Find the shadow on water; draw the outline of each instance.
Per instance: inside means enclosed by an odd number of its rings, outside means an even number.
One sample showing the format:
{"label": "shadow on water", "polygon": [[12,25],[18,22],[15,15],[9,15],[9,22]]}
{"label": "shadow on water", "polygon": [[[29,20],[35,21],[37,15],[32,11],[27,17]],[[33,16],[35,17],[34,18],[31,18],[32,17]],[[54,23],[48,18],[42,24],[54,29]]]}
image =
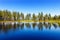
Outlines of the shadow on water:
{"label": "shadow on water", "polygon": [[47,22],[41,23],[42,22],[38,23],[16,23],[12,24],[13,23],[7,24],[9,23],[5,24],[1,24],[0,22],[0,31],[7,32],[9,31],[7,30],[14,29],[12,30],[20,29],[24,29],[24,24],[25,24],[26,28],[31,28],[31,24],[32,26],[32,28],[35,29],[35,27],[38,27],[39,30],[43,30],[44,26],[46,29],[48,29],[46,28],[51,29],[52,25],[53,25],[55,29],[58,27],[60,27],[60,23],[47,23],[49,22],[45,23]]}

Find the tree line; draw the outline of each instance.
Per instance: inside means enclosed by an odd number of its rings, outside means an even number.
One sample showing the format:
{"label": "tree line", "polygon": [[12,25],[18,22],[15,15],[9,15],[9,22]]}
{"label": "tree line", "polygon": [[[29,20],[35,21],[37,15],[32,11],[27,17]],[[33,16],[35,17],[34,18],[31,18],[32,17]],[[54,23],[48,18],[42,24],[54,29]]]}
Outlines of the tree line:
{"label": "tree line", "polygon": [[38,14],[37,16],[34,12],[31,16],[31,14],[26,14],[26,16],[23,15],[25,14],[21,12],[21,13],[14,11],[13,12],[6,10],[2,10],[4,11],[0,10],[0,21],[4,21],[4,20],[8,21],[12,21],[13,19],[13,21],[22,20],[28,20],[39,21],[52,20],[60,20],[60,15],[56,16],[58,15],[53,16],[52,17],[50,13],[48,14],[43,15],[43,12],[38,13]]}

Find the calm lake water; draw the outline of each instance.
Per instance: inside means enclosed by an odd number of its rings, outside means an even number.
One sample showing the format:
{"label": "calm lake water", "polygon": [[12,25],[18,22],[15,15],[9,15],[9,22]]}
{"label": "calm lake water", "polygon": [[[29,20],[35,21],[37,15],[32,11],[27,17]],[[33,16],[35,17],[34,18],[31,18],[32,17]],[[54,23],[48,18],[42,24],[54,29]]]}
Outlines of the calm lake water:
{"label": "calm lake water", "polygon": [[0,24],[0,40],[9,40],[13,39],[14,40],[19,40],[17,39],[22,40],[60,40],[60,23],[15,23],[7,24],[9,23],[5,24]]}

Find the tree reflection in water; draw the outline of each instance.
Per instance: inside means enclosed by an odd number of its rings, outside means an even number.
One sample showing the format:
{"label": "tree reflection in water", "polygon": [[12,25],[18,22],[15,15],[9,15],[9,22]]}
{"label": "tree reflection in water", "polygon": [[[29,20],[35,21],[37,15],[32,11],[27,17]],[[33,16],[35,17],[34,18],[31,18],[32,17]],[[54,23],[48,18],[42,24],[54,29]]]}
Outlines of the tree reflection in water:
{"label": "tree reflection in water", "polygon": [[60,27],[60,23],[58,23],[59,28]]}
{"label": "tree reflection in water", "polygon": [[[26,28],[31,28],[31,24],[33,29],[35,29],[36,25],[37,26],[39,30],[43,30],[44,26],[47,30],[47,28],[50,29],[51,29],[52,25],[53,25],[55,29],[58,27],[60,27],[60,23],[47,23],[49,22],[45,23],[47,22],[41,23],[42,22],[38,23],[15,23],[12,25],[12,23],[8,24],[8,22],[5,26],[5,24],[1,24],[0,22],[0,32],[3,31],[3,32],[7,32],[11,29],[13,29],[13,31],[17,29],[24,29],[24,28],[26,25]],[[25,24],[25,26],[24,25]]]}
{"label": "tree reflection in water", "polygon": [[57,23],[52,23],[55,29],[58,27]]}
{"label": "tree reflection in water", "polygon": [[51,23],[48,23],[48,26],[50,30],[51,28]]}
{"label": "tree reflection in water", "polygon": [[31,28],[31,27],[30,23],[25,23],[25,25],[27,28]]}
{"label": "tree reflection in water", "polygon": [[20,24],[20,29],[24,29],[24,23],[20,23],[19,26]]}
{"label": "tree reflection in water", "polygon": [[38,25],[36,23],[32,23],[33,30],[34,28],[35,30],[35,26]]}
{"label": "tree reflection in water", "polygon": [[48,23],[43,22],[45,23],[43,24],[47,30],[48,27],[50,30],[51,26],[51,23],[46,22]]}
{"label": "tree reflection in water", "polygon": [[38,29],[41,30],[43,30],[43,24],[41,23],[38,24]]}

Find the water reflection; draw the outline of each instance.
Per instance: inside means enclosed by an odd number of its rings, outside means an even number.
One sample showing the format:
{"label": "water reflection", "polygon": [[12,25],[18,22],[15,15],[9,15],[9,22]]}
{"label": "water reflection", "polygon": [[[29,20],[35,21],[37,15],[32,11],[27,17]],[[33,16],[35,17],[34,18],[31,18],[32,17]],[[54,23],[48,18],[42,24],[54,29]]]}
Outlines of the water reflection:
{"label": "water reflection", "polygon": [[38,29],[41,30],[43,30],[43,23],[39,23],[38,25]]}
{"label": "water reflection", "polygon": [[[15,30],[18,29],[24,29],[25,25],[27,29],[28,28],[31,28],[32,27],[34,30],[36,26],[37,27],[38,27],[39,30],[43,30],[44,26],[47,30],[47,28],[50,29],[52,28],[50,27],[54,26],[55,30],[57,27],[60,27],[60,23],[47,23],[49,22],[45,23],[47,22],[41,23],[42,22],[38,23],[15,23],[11,24],[13,23],[7,24],[9,23],[5,24],[1,24],[0,22],[0,32],[3,31],[3,32],[7,32],[11,29]],[[32,25],[33,26],[31,26],[31,25]]]}
{"label": "water reflection", "polygon": [[38,23],[32,23],[33,30],[34,28],[35,30],[35,28],[37,24]]}
{"label": "water reflection", "polygon": [[55,29],[58,27],[57,23],[52,23]]}
{"label": "water reflection", "polygon": [[[19,23],[20,27],[19,25],[20,29],[24,29],[24,23],[20,23],[20,25]],[[16,23],[16,25],[17,25],[17,24]]]}
{"label": "water reflection", "polygon": [[60,27],[60,23],[58,23],[59,28]]}
{"label": "water reflection", "polygon": [[51,23],[47,23],[44,22],[43,26],[44,25],[47,30],[47,28],[51,29]]}
{"label": "water reflection", "polygon": [[27,28],[31,28],[31,27],[30,23],[25,23],[25,25]]}

